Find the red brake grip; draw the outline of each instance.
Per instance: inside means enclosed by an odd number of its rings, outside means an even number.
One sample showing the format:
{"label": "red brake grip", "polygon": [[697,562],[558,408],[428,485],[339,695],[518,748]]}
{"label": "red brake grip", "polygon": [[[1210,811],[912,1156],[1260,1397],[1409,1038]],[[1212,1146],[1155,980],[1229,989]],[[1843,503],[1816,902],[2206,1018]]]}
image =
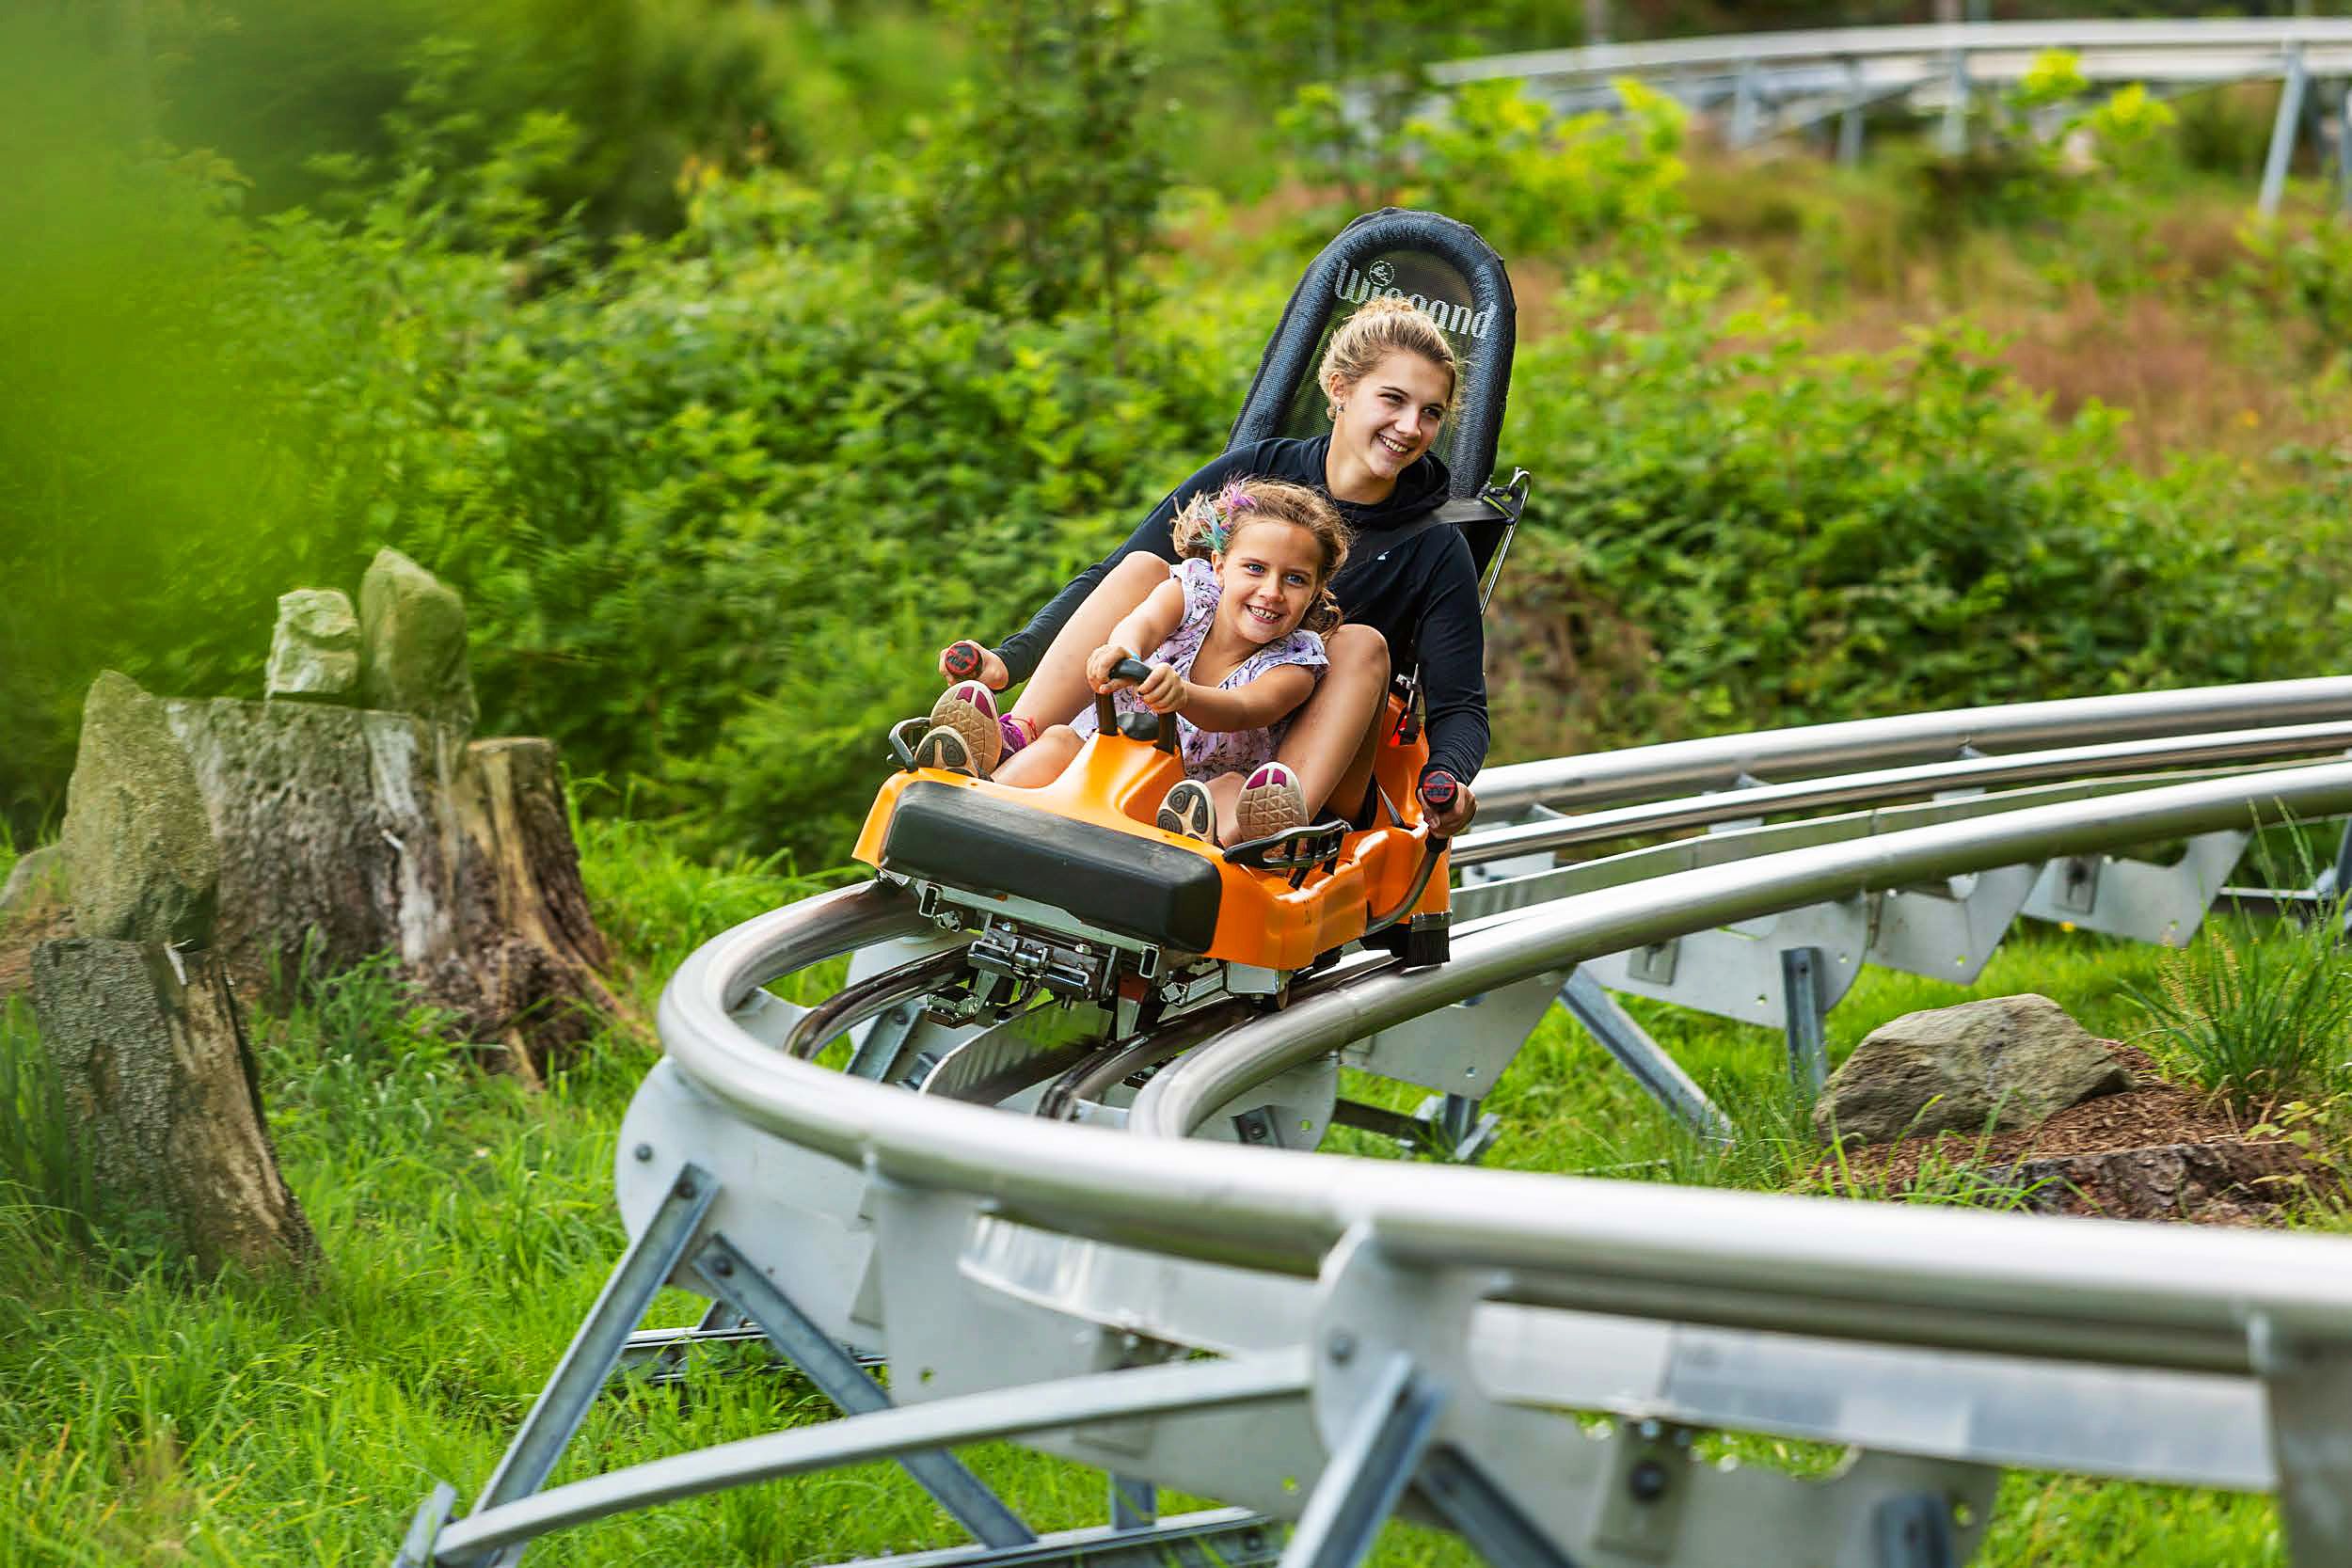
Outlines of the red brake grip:
{"label": "red brake grip", "polygon": [[944,664],[948,674],[957,680],[975,679],[982,667],[983,650],[974,641],[961,641],[951,645],[945,656]]}
{"label": "red brake grip", "polygon": [[1460,785],[1449,773],[1439,770],[1431,772],[1421,781],[1420,787],[1421,798],[1425,806],[1434,812],[1443,812],[1452,806],[1459,793]]}

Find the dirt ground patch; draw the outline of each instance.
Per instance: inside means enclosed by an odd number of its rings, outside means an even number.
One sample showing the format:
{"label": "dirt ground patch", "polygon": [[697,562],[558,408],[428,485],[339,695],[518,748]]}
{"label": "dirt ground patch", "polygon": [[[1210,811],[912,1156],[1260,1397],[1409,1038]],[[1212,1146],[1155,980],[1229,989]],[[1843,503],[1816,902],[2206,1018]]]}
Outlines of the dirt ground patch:
{"label": "dirt ground patch", "polygon": [[1951,1132],[1847,1150],[1842,1177],[1834,1162],[1820,1173],[1833,1188],[1866,1196],[1902,1196],[1926,1180],[1941,1185],[1966,1170],[2034,1212],[2241,1225],[2279,1224],[2288,1206],[2317,1188],[2341,1186],[2340,1175],[2276,1137],[2248,1138],[2248,1119],[2189,1089],[2161,1080],[2153,1061],[2136,1048],[2109,1042],[2109,1051],[2132,1071],[2136,1087],[2061,1110],[2035,1127],[1984,1136]]}

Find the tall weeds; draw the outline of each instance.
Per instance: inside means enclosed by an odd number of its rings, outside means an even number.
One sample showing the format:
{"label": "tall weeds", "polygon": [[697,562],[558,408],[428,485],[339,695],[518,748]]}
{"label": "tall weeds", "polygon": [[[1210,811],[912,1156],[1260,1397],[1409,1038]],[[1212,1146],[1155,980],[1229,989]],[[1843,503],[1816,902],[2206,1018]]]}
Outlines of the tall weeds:
{"label": "tall weeds", "polygon": [[2261,931],[2248,919],[2209,921],[2203,942],[2165,958],[2153,991],[2133,985],[2125,992],[2150,1021],[2143,1042],[2167,1071],[2246,1110],[2264,1113],[2282,1101],[2323,1094],[2346,1075],[2346,1030],[2352,1027],[2352,971],[2339,947],[2347,904],[2339,895],[2307,923],[2286,920]]}
{"label": "tall weeds", "polygon": [[0,1002],[0,1208],[15,1221],[54,1229],[77,1245],[90,1242],[97,1214],[97,1193],[88,1154],[74,1139],[63,1085],[41,1046],[30,1007],[21,997]]}

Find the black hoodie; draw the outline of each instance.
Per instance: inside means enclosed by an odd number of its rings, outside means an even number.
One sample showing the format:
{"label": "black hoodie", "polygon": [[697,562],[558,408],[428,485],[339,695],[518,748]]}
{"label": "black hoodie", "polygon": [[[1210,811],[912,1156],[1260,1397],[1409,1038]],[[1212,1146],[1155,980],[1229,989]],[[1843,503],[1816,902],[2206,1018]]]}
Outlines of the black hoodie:
{"label": "black hoodie", "polygon": [[1365,506],[1330,498],[1325,488],[1328,437],[1273,438],[1231,451],[1195,473],[1160,502],[1120,548],[1072,581],[1028,625],[996,650],[1015,682],[1028,678],[1056,635],[1117,562],[1139,550],[1175,561],[1171,526],[1181,505],[1201,491],[1215,491],[1234,478],[1263,477],[1301,483],[1329,498],[1355,534],[1348,561],[1330,586],[1348,621],[1370,626],[1386,639],[1393,670],[1421,669],[1432,767],[1470,782],[1483,763],[1489,738],[1483,674],[1483,635],[1476,568],[1466,539],[1453,527],[1410,529],[1448,498],[1449,475],[1434,455],[1425,454],[1406,469],[1387,500]]}

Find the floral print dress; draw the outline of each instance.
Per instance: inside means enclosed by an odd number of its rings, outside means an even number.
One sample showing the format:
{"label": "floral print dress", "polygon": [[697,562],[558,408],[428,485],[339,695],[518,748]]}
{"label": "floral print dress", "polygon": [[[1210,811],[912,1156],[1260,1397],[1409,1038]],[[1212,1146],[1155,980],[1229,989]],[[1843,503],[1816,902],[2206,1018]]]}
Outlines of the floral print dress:
{"label": "floral print dress", "polygon": [[[1264,728],[1214,733],[1200,730],[1178,715],[1179,747],[1186,775],[1202,780],[1228,772],[1247,773],[1274,758],[1293,716],[1287,715]],[[1185,606],[1182,623],[1163,643],[1143,657],[1147,664],[1168,663],[1186,678],[1211,628],[1222,590],[1210,562],[1190,557],[1170,568],[1184,589]],[[1253,652],[1218,684],[1220,689],[1235,689],[1273,668],[1294,664],[1308,668],[1318,683],[1328,661],[1321,637],[1300,627]],[[1152,716],[1130,689],[1121,689],[1113,696],[1120,713]],[[1071,725],[1083,739],[1098,733],[1093,707],[1089,705]]]}

